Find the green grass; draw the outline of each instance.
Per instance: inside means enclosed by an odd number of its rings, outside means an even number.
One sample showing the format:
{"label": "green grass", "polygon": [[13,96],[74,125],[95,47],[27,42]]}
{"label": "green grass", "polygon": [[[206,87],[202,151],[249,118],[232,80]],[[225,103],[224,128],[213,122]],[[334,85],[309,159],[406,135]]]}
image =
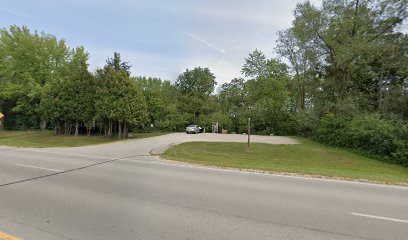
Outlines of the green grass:
{"label": "green grass", "polygon": [[304,175],[312,175],[346,179],[353,179],[386,183],[408,184],[408,168],[380,161],[365,157],[347,150],[327,146],[302,138],[295,138],[301,143],[294,145],[276,145],[253,143],[249,151],[244,143],[199,142],[185,143],[172,147],[161,156],[166,159],[198,164],[221,167],[225,167],[266,171],[280,173],[292,173]]}
{"label": "green grass", "polygon": [[[118,141],[120,141],[116,138],[109,138],[98,136],[55,136],[53,131],[41,131],[37,130],[29,131],[8,131],[4,130],[0,132],[0,145],[12,146],[21,147],[33,147],[37,148],[52,147],[74,147],[107,143]],[[150,137],[162,135],[167,133],[154,132],[156,133],[133,133],[133,139],[145,138]]]}

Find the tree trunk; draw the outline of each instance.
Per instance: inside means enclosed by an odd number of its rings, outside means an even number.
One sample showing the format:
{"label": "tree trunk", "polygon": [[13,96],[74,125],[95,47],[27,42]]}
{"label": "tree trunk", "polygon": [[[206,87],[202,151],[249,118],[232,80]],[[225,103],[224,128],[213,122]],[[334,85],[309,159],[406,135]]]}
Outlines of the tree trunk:
{"label": "tree trunk", "polygon": [[301,110],[305,110],[305,82],[306,78],[305,74],[302,75],[301,84]]}
{"label": "tree trunk", "polygon": [[343,67],[336,64],[334,67],[332,76],[334,77],[334,86],[336,102],[335,103],[335,115],[338,116],[341,114],[341,110],[344,102],[343,101],[345,96],[345,92],[347,80],[347,74],[346,71],[348,70]]}
{"label": "tree trunk", "polygon": [[68,125],[65,121],[64,126],[64,135],[67,135],[68,129]]}
{"label": "tree trunk", "polygon": [[61,123],[59,120],[57,123],[57,135],[61,135],[62,133]]}
{"label": "tree trunk", "polygon": [[121,138],[122,136],[122,125],[120,121],[118,123],[118,138]]}
{"label": "tree trunk", "polygon": [[75,136],[78,136],[79,128],[79,123],[80,122],[76,121],[75,126]]}
{"label": "tree trunk", "polygon": [[123,137],[126,138],[128,137],[128,130],[127,123],[124,124],[124,128],[123,132],[124,130]]}
{"label": "tree trunk", "polygon": [[111,136],[115,136],[114,135],[116,132],[116,121],[112,121],[112,125],[111,130],[112,128],[111,132]]}
{"label": "tree trunk", "polygon": [[111,120],[109,120],[107,130],[107,137],[110,137],[111,129]]}
{"label": "tree trunk", "polygon": [[108,133],[108,137],[111,137],[112,135],[112,124],[113,126],[112,120],[109,120]]}
{"label": "tree trunk", "polygon": [[114,133],[114,123],[115,122],[111,121],[110,130],[110,137],[112,137]]}

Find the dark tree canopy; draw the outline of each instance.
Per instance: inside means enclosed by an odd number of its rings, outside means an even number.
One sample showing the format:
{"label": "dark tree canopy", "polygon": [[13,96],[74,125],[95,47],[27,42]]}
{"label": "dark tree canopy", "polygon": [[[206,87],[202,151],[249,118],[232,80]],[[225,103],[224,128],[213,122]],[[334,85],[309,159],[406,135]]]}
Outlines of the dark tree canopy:
{"label": "dark tree canopy", "polygon": [[130,77],[131,71],[130,73],[131,64],[130,66],[129,62],[122,62],[120,53],[118,52],[114,52],[114,54],[112,58],[109,58],[106,60],[106,64],[111,67],[116,71],[124,70]]}

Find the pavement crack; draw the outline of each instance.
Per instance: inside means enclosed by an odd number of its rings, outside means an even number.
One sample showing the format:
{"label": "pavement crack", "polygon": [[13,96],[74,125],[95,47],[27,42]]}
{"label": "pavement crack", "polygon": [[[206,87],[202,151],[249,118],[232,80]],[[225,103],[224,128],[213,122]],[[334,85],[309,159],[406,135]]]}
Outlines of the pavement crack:
{"label": "pavement crack", "polygon": [[48,174],[30,178],[24,179],[6,183],[0,184],[0,187],[3,187],[17,184],[31,181],[35,180],[49,177],[67,173],[85,169],[100,165],[117,161],[130,158],[148,156],[152,156],[143,154],[141,155],[134,155],[125,157],[117,158],[112,159],[87,165],[75,168],[62,171]]}

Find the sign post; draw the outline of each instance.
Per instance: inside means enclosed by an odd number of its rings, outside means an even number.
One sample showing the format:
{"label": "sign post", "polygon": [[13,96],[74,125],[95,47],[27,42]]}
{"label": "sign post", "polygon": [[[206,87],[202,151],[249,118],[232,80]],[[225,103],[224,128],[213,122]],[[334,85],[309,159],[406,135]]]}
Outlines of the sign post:
{"label": "sign post", "polygon": [[5,115],[4,114],[0,112],[0,129],[1,131],[4,127],[4,123],[3,125]]}
{"label": "sign post", "polygon": [[249,117],[248,119],[248,150],[250,147],[250,123],[251,119]]}

